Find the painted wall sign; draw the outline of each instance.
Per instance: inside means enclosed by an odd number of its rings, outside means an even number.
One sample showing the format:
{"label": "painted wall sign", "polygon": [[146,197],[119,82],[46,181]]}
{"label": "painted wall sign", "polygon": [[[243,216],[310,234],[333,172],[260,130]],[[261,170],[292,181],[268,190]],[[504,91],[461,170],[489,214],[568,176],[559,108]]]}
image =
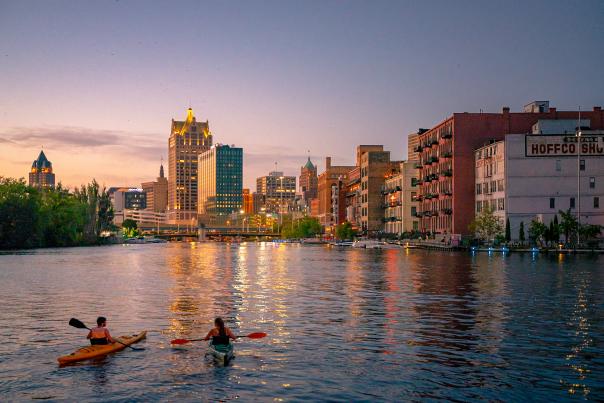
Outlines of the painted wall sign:
{"label": "painted wall sign", "polygon": [[[570,156],[576,156],[579,149],[576,135],[525,135],[525,155],[528,157],[548,157],[555,156],[559,157]],[[580,154],[587,156],[604,156],[604,135],[599,134],[597,135],[581,135]]]}

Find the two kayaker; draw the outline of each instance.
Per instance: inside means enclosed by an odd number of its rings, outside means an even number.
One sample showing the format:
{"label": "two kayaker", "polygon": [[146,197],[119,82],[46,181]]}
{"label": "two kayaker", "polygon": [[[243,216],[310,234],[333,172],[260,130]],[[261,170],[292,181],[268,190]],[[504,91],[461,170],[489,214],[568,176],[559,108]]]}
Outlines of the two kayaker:
{"label": "two kayaker", "polygon": [[208,340],[212,339],[212,345],[227,345],[230,343],[230,339],[234,340],[238,339],[229,328],[225,326],[223,319],[219,317],[217,317],[214,322],[215,326],[214,328],[210,330],[204,340]]}
{"label": "two kayaker", "polygon": [[87,336],[87,339],[90,339],[91,345],[106,345],[114,342],[114,340],[111,336],[108,329],[106,328],[107,320],[105,317],[97,317],[97,327],[91,329]]}

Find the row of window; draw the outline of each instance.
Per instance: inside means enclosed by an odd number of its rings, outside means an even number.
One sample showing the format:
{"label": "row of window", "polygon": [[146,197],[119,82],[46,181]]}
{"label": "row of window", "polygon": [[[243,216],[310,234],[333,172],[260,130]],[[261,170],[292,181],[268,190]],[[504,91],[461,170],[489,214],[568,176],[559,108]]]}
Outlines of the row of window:
{"label": "row of window", "polygon": [[476,194],[479,195],[485,193],[483,194],[488,194],[493,193],[499,191],[504,191],[504,180],[496,180],[498,181],[493,181],[476,184]]}
{"label": "row of window", "polygon": [[[569,201],[569,208],[573,209],[576,208],[576,201],[575,197],[571,197]],[[556,207],[556,198],[551,198],[550,197],[549,202],[550,209],[555,209]],[[599,208],[599,197],[593,197],[593,208]]]}
{"label": "row of window", "polygon": [[479,213],[484,209],[489,208],[493,211],[501,211],[505,210],[505,200],[504,198],[500,198],[498,199],[494,199],[481,201],[477,201],[476,204],[476,212]]}

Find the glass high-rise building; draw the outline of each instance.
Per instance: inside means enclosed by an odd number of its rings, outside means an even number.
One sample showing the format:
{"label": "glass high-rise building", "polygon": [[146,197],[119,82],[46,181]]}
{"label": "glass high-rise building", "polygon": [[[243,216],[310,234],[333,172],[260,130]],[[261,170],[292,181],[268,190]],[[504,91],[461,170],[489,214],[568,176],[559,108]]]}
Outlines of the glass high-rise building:
{"label": "glass high-rise building", "polygon": [[206,222],[219,220],[221,216],[226,216],[243,208],[243,149],[226,145],[218,144],[198,156],[198,187],[199,191],[198,210],[201,219]]}

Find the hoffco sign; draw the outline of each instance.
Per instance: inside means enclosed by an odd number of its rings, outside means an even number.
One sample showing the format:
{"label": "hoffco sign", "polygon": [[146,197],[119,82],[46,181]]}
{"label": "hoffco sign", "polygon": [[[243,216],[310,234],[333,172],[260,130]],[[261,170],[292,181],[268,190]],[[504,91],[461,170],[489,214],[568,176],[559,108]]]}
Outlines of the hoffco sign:
{"label": "hoffco sign", "polygon": [[580,136],[580,147],[578,147],[578,137],[574,135],[525,135],[525,152],[527,157],[546,157],[557,156],[561,157],[568,156],[577,156],[577,150],[581,155],[590,156],[604,156],[604,135],[600,134],[596,135],[586,135]]}

